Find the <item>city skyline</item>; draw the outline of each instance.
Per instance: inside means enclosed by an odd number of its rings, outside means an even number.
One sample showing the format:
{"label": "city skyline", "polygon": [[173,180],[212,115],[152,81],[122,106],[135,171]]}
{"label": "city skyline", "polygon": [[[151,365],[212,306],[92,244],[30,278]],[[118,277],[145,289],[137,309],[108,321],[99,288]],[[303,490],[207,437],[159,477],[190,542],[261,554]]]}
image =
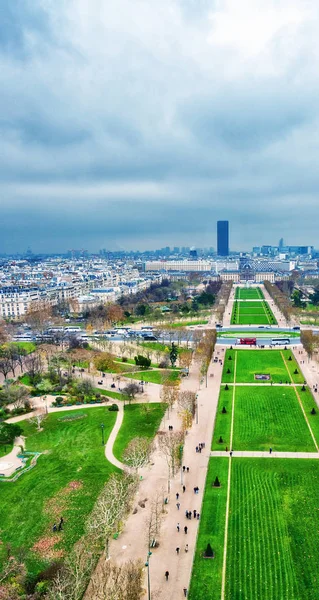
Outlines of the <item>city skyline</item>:
{"label": "city skyline", "polygon": [[80,246],[92,251],[105,247],[116,249],[158,247],[162,245],[216,245],[213,222],[225,218],[232,221],[231,250],[248,249],[258,242],[275,244],[281,236],[301,244],[316,243],[316,224],[319,218],[317,152],[318,107],[315,99],[317,94],[318,18],[316,7],[299,0],[274,2],[225,0],[217,4],[209,0],[164,0],[157,7],[121,0],[114,4],[92,0],[89,12],[85,0],[65,4],[27,0],[23,3],[4,2],[1,14],[6,30],[0,41],[1,75],[1,127],[2,149],[0,172],[1,216],[0,252],[22,251],[31,244],[35,252],[57,252]]}

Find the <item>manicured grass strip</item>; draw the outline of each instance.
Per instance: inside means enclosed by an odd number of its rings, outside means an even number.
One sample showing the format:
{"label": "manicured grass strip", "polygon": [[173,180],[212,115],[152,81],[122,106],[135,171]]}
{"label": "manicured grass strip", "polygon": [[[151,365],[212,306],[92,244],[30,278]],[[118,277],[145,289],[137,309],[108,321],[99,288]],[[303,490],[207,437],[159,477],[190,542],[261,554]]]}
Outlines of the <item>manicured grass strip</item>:
{"label": "manicured grass strip", "polygon": [[236,288],[235,299],[241,300],[260,299],[264,299],[264,297],[263,293],[259,287],[255,287],[253,288]]}
{"label": "manicured grass strip", "polygon": [[127,375],[130,379],[135,379],[141,381],[153,383],[158,384],[163,384],[163,379],[167,379],[170,381],[176,381],[179,379],[180,371],[178,370],[164,371],[166,370],[156,370],[152,371],[144,371]]}
{"label": "manicured grass strip", "polygon": [[[227,446],[230,451],[230,436],[232,413],[232,408],[233,386],[229,386],[229,390],[225,390],[225,386],[222,386],[220,391],[213,435],[212,442],[212,450],[225,450]],[[222,413],[223,408],[226,408],[226,413]],[[222,438],[223,442],[219,442],[220,438]]]}
{"label": "manicured grass strip", "polygon": [[259,302],[247,302],[235,301],[233,305],[233,309],[232,313],[231,322],[233,324],[270,324],[268,325],[276,324],[277,322],[267,302],[263,301]]}
{"label": "manicured grass strip", "polygon": [[308,388],[304,393],[298,388],[299,397],[303,407],[313,434],[318,444],[319,440],[319,411],[318,407],[310,390]]}
{"label": "manicured grass strip", "polygon": [[[214,458],[209,460],[204,497],[201,514],[199,530],[193,566],[191,582],[188,596],[189,600],[220,600],[221,596],[221,579],[223,563],[223,552],[227,481],[228,465],[229,459],[223,458]],[[211,559],[202,557],[209,542],[215,554],[215,558]],[[221,487],[215,489],[212,485],[217,475],[221,483]]]}
{"label": "manicured grass strip", "polygon": [[271,446],[275,451],[306,452],[315,452],[316,449],[295,392],[295,388],[286,386],[280,387],[251,386],[247,387],[236,387],[234,417],[234,433],[233,446],[234,450],[252,451],[256,450],[267,451]]}
{"label": "manicured grass strip", "polygon": [[[36,426],[26,421],[19,422],[26,437],[27,451],[47,452],[39,457],[36,467],[21,477],[14,483],[0,483],[0,514],[2,547],[9,543],[15,553],[18,548],[31,548],[36,541],[51,535],[53,523],[63,515],[66,527],[60,537],[59,548],[69,550],[84,532],[85,519],[91,510],[100,490],[112,471],[116,470],[105,458],[101,435],[101,423],[104,423],[104,437],[106,442],[115,422],[116,413],[108,411],[105,407],[86,410],[84,406],[78,411],[64,411],[49,414],[43,423],[43,431],[36,433]],[[30,555],[27,560],[29,568],[36,573],[43,567],[44,561],[39,555]],[[69,492],[68,485],[72,482],[78,482],[79,488]],[[69,416],[73,418],[78,413],[84,417],[73,421],[64,420]]]}
{"label": "manicured grass strip", "polygon": [[124,409],[124,419],[113,448],[114,454],[119,460],[122,460],[124,451],[129,443],[133,438],[140,437],[148,438],[152,439],[155,435],[158,429],[167,408],[167,404],[163,403],[148,403],[143,404],[136,404],[126,405]]}
{"label": "manicured grass strip", "polygon": [[234,364],[236,353],[238,351],[234,350],[227,349],[224,358],[224,360],[222,378],[222,383],[233,383],[234,381]]}
{"label": "manicured grass strip", "polygon": [[119,392],[116,392],[102,389],[98,388],[95,388],[95,392],[108,397],[113,398],[117,400],[124,400],[124,395]]}
{"label": "manicured grass strip", "polygon": [[318,497],[317,493],[319,484],[319,462],[315,460],[277,459],[239,459],[232,460],[231,505],[229,524],[226,600],[242,599],[253,600],[260,598],[264,600],[318,600],[317,568],[319,557],[317,534],[319,528]]}
{"label": "manicured grass strip", "polygon": [[[237,352],[237,368],[236,383],[252,383],[259,385],[268,382],[263,380],[255,380],[255,374],[269,374],[273,383],[289,383],[289,378],[286,367],[281,354],[281,350],[227,350],[226,352],[222,379],[223,383],[228,383],[234,381],[227,373],[228,367],[232,372],[235,352]],[[304,378],[290,350],[285,350],[283,355],[287,355],[287,364],[292,377],[294,383],[303,383]],[[233,360],[228,360],[230,355]],[[295,369],[299,372],[294,374]],[[290,355],[292,360],[289,360]]]}
{"label": "manicured grass strip", "polygon": [[[301,400],[300,393],[304,393],[306,391],[304,385],[302,389],[299,386],[299,390],[295,385],[295,393],[299,404],[301,409],[308,428],[317,452],[319,452],[319,449],[313,432],[306,413],[302,402]],[[285,364],[287,368],[287,363],[285,359],[284,355],[281,351],[281,355],[285,363]],[[290,379],[292,380],[292,376],[289,372]]]}

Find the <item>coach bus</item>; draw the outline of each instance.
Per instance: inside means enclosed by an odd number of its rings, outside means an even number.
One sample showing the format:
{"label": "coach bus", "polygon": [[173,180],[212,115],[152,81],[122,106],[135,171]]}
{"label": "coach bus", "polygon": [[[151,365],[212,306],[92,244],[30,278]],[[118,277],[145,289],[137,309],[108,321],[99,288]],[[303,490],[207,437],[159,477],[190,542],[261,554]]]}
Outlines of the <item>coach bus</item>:
{"label": "coach bus", "polygon": [[240,338],[239,341],[240,344],[245,345],[256,345],[257,341],[257,339],[255,338]]}
{"label": "coach bus", "polygon": [[273,338],[272,340],[272,344],[275,345],[285,345],[290,344],[290,339],[288,338]]}

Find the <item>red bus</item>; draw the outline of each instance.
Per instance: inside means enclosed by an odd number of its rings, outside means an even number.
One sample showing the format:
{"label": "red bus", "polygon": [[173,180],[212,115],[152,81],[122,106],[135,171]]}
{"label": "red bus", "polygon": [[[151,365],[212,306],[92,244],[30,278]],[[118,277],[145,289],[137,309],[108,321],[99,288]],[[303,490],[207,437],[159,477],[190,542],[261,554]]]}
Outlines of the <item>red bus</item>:
{"label": "red bus", "polygon": [[257,341],[256,338],[240,338],[240,344],[245,345],[256,345]]}

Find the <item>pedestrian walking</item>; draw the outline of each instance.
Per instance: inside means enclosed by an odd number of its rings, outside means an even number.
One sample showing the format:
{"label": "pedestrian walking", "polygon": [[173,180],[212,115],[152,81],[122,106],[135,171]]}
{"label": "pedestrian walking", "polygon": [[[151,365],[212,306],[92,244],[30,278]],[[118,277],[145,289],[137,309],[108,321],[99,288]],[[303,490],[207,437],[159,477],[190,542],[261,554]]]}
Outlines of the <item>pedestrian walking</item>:
{"label": "pedestrian walking", "polygon": [[184,597],[186,598],[187,596],[188,591],[186,587],[183,588]]}
{"label": "pedestrian walking", "polygon": [[183,466],[183,472],[185,472],[186,468],[187,467]]}
{"label": "pedestrian walking", "polygon": [[233,453],[232,449],[230,452],[230,457],[232,457]]}
{"label": "pedestrian walking", "polygon": [[182,488],[183,489],[183,493],[185,493],[186,489],[186,487],[184,484]]}
{"label": "pedestrian walking", "polygon": [[197,511],[194,509],[193,512],[194,520],[196,517]]}
{"label": "pedestrian walking", "polygon": [[180,504],[178,501],[176,504],[177,509],[179,510],[180,508]]}
{"label": "pedestrian walking", "polygon": [[193,488],[195,495],[196,493],[196,487]]}
{"label": "pedestrian walking", "polygon": [[196,448],[196,453],[198,453],[199,449],[197,445]]}
{"label": "pedestrian walking", "polygon": [[184,526],[184,532],[186,535],[188,531],[188,527],[186,526]]}
{"label": "pedestrian walking", "polygon": [[186,470],[188,474],[189,472],[189,467],[186,467]]}
{"label": "pedestrian walking", "polygon": [[197,513],[197,520],[201,519],[200,518],[200,513]]}
{"label": "pedestrian walking", "polygon": [[188,518],[190,521],[192,517],[192,513],[190,510],[188,513]]}
{"label": "pedestrian walking", "polygon": [[176,527],[178,533],[179,531],[180,533],[180,524],[178,523]]}
{"label": "pedestrian walking", "polygon": [[188,551],[188,544],[186,544],[185,547],[185,553],[189,552]]}
{"label": "pedestrian walking", "polygon": [[168,569],[165,573],[165,576],[167,582],[169,577],[169,572]]}
{"label": "pedestrian walking", "polygon": [[180,499],[179,498],[179,494],[177,491],[176,496],[176,500]]}
{"label": "pedestrian walking", "polygon": [[52,528],[52,531],[55,532],[57,531],[57,526],[55,522]]}
{"label": "pedestrian walking", "polygon": [[62,518],[61,516],[58,528],[59,531],[63,530],[63,526],[64,522],[63,516]]}
{"label": "pedestrian walking", "polygon": [[272,448],[270,448],[269,451],[270,454],[272,454]]}
{"label": "pedestrian walking", "polygon": [[176,554],[179,555],[180,548],[178,547],[176,547]]}

